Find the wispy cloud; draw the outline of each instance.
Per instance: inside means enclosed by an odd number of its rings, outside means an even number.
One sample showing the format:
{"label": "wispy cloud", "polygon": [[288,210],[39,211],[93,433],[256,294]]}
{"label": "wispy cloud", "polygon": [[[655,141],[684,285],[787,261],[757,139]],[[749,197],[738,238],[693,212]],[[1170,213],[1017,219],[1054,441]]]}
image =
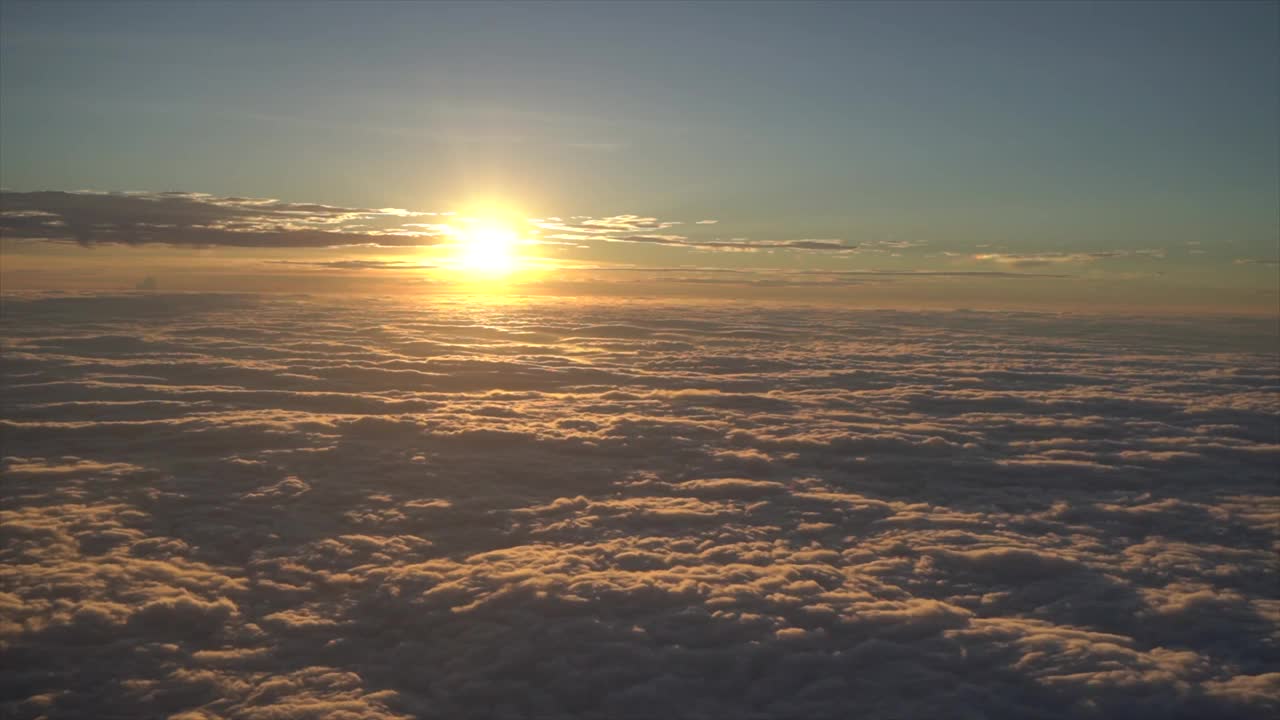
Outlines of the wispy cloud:
{"label": "wispy cloud", "polygon": [[982,253],[973,255],[973,259],[1020,267],[1040,267],[1058,264],[1089,263],[1101,260],[1120,259],[1163,259],[1166,251],[1159,249],[1138,249],[1071,253],[1057,252],[1035,253]]}
{"label": "wispy cloud", "polygon": [[[750,252],[773,250],[826,251],[853,251],[857,246],[833,239],[752,240],[746,238],[714,239],[701,239],[679,234],[661,232],[684,223],[676,221],[627,214],[600,218],[578,216],[566,221],[556,218],[545,218],[533,220],[534,225],[547,233],[546,238],[566,242],[607,242],[653,244],[715,251]],[[715,224],[719,220],[699,220],[692,224],[705,226]]]}
{"label": "wispy cloud", "polygon": [[[174,192],[87,192],[41,191],[0,193],[0,231],[6,238],[78,243],[85,246],[104,244],[289,248],[358,246],[407,247],[436,245],[451,242],[449,225],[429,219],[450,217],[453,212],[427,212],[395,208],[357,208],[246,197],[222,197],[200,193]],[[744,238],[698,239],[667,231],[683,222],[633,214],[600,217],[580,216],[530,219],[535,244],[576,246],[596,242],[657,244],[713,251],[748,252],[781,250],[837,252],[851,252],[856,246],[832,239],[752,240]],[[717,220],[698,220],[693,225],[709,226]]]}

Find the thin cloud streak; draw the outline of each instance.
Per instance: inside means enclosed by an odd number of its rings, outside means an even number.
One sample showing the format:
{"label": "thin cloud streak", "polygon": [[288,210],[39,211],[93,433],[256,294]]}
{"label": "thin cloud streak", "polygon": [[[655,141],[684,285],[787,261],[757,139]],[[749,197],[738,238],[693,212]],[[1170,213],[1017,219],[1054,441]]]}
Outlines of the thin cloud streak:
{"label": "thin cloud streak", "polygon": [[1090,263],[1102,260],[1125,259],[1165,259],[1166,252],[1161,249],[1139,249],[1137,250],[1123,250],[1065,253],[982,253],[973,255],[974,260],[992,262],[1020,267],[1040,267],[1061,264],[1069,264]]}

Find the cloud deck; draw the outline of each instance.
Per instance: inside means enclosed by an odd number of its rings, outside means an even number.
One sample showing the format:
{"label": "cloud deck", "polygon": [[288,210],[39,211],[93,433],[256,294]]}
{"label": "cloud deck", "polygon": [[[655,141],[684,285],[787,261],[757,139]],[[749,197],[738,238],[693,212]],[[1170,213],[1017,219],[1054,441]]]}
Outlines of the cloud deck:
{"label": "cloud deck", "polygon": [[141,294],[6,296],[4,306],[4,488],[0,699],[5,717],[352,718],[435,717],[1266,717],[1280,706],[1280,601],[1276,596],[1278,376],[1273,323],[962,312],[924,313],[598,303],[377,303],[282,297]]}

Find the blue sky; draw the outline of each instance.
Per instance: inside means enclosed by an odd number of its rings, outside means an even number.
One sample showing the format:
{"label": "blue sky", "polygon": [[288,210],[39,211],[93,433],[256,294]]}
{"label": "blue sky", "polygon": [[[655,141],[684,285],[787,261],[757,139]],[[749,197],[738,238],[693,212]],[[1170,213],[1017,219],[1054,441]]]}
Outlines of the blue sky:
{"label": "blue sky", "polygon": [[[921,243],[936,252],[975,253],[979,245],[1035,254],[1196,246],[1220,262],[1275,258],[1280,188],[1278,14],[1276,3],[469,3],[26,3],[4,0],[0,184],[10,190],[178,190],[349,206],[445,210],[481,198],[497,198],[531,214],[717,219],[716,238]],[[618,247],[604,255],[631,261],[655,261],[653,248]]]}

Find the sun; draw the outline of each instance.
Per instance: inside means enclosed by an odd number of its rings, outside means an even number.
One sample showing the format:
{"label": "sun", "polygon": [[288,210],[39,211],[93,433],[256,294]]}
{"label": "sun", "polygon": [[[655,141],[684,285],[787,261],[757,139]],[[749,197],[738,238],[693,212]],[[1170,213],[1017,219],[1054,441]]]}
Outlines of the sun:
{"label": "sun", "polygon": [[497,222],[488,221],[474,224],[463,231],[460,238],[462,242],[459,254],[459,265],[471,272],[492,275],[507,275],[515,269],[518,237],[513,229]]}
{"label": "sun", "polygon": [[469,217],[464,219],[452,230],[456,241],[455,252],[451,265],[472,276],[499,277],[508,275],[519,269],[521,264],[520,249],[523,240],[514,223],[497,217]]}

